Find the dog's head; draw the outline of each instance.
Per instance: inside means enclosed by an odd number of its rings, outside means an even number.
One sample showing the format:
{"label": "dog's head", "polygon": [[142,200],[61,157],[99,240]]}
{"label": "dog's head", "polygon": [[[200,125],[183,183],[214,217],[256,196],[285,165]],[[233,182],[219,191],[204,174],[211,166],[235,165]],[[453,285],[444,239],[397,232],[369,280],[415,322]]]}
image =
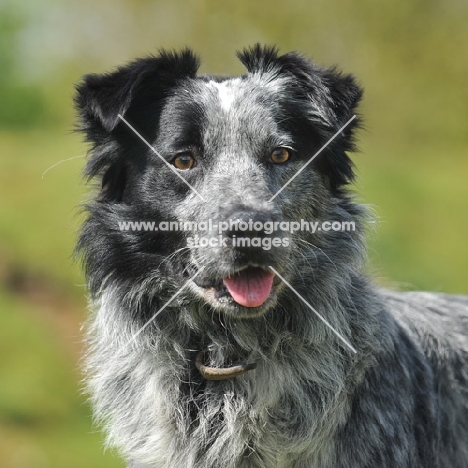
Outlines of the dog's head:
{"label": "dog's head", "polygon": [[326,276],[325,266],[347,260],[346,247],[353,233],[302,229],[291,229],[291,223],[350,220],[355,214],[344,187],[353,179],[352,163],[346,152],[353,149],[353,135],[358,119],[344,126],[353,116],[362,93],[351,76],[338,73],[335,69],[322,69],[295,52],[279,56],[277,49],[257,46],[238,54],[248,74],[232,78],[197,76],[198,60],[188,49],[177,54],[162,52],[159,56],[137,60],[110,74],[86,76],[77,89],[76,103],[81,119],[81,128],[93,146],[86,173],[101,180],[101,188],[95,201],[88,206],[90,214],[80,238],[79,247],[83,251],[92,293],[98,294],[109,280],[118,283],[124,291],[146,290],[151,297],[168,290],[174,292],[188,282],[185,292],[193,301],[236,317],[258,316],[273,306],[281,295],[282,277],[289,279],[301,274],[303,267]]}

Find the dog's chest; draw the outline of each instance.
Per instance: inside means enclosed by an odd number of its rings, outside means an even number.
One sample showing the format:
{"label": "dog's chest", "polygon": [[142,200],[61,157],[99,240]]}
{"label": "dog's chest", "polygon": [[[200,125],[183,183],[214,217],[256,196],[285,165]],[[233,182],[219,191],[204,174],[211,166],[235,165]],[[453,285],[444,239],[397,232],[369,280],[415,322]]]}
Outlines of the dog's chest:
{"label": "dog's chest", "polygon": [[[258,378],[249,381],[239,377],[237,384],[233,382],[216,386],[219,382],[209,383],[200,395],[191,393],[190,426],[185,425],[181,431],[174,432],[172,437],[185,442],[180,444],[174,439],[175,445],[179,445],[179,451],[186,454],[185,466],[195,468],[199,466],[214,468],[286,468],[319,466],[325,468],[332,465],[333,441],[330,437],[330,419],[328,419],[327,434],[323,433],[320,422],[323,417],[321,410],[313,404],[315,399],[311,395],[308,387],[299,378],[295,381],[289,380],[289,385],[284,387],[280,383],[285,381],[284,376],[274,379],[266,375],[261,375],[261,369]],[[199,464],[193,464],[192,460],[198,460]],[[301,392],[296,391],[302,386]]]}

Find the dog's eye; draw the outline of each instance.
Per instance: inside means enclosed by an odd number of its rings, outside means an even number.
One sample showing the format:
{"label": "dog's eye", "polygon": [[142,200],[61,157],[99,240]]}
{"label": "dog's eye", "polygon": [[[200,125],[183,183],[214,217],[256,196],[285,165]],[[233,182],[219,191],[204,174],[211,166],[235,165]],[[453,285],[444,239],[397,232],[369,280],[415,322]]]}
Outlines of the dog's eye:
{"label": "dog's eye", "polygon": [[184,154],[178,155],[172,162],[175,167],[180,170],[186,170],[190,169],[194,166],[195,162],[195,159],[191,154],[185,153]]}
{"label": "dog's eye", "polygon": [[289,160],[289,159],[291,155],[290,151],[287,148],[283,147],[278,147],[273,150],[270,157],[272,161],[276,164],[280,164],[284,163]]}

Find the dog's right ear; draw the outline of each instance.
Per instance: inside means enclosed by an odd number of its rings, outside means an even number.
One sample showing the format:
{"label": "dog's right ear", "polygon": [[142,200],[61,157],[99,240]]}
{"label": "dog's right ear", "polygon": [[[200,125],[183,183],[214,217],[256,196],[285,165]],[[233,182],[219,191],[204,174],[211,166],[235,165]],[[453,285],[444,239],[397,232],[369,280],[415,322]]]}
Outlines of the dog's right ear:
{"label": "dog's right ear", "polygon": [[119,121],[119,114],[124,115],[139,96],[144,95],[149,98],[161,95],[179,79],[195,77],[199,66],[198,59],[189,48],[177,53],[161,51],[159,55],[136,60],[112,73],[98,75],[94,74],[86,75],[83,80],[76,88],[75,104],[80,116],[82,125],[81,130],[86,132],[89,140],[94,141],[100,134],[111,132],[117,125]]}
{"label": "dog's right ear", "polygon": [[[121,201],[125,188],[127,162],[119,145],[117,130],[121,124],[119,116],[127,116],[128,120],[149,137],[150,131],[155,131],[156,126],[147,117],[146,110],[167,95],[180,79],[195,77],[199,66],[198,59],[189,48],[178,53],[161,51],[159,55],[136,60],[112,73],[98,75],[94,74],[86,75],[81,83],[76,86],[75,104],[80,120],[79,131],[85,133],[87,141],[93,144],[85,170],[85,175],[90,178],[102,175],[102,185],[99,200]],[[133,108],[139,112],[131,113]]]}

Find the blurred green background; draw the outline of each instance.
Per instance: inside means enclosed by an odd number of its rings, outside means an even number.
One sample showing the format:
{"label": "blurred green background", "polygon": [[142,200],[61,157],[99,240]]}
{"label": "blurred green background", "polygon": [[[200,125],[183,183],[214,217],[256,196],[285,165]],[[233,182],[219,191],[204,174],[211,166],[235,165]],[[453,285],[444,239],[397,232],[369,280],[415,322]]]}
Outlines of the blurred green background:
{"label": "blurred green background", "polygon": [[367,93],[361,109],[367,125],[360,138],[360,153],[353,156],[358,168],[357,190],[362,201],[371,205],[378,220],[370,235],[370,268],[381,283],[401,288],[467,293],[468,169],[468,3],[464,0],[402,0],[377,2],[373,0],[264,1],[162,0],[86,0],[74,1],[36,0],[0,1],[0,468],[100,468],[124,466],[115,454],[102,452],[102,436],[92,424],[89,408],[80,393],[79,359],[82,351],[80,326],[85,317],[85,289],[79,267],[71,262],[75,233],[81,217],[77,206],[85,199],[87,190],[80,174],[87,148],[73,131],[74,117],[72,106],[73,86],[84,73],[105,71],[134,57],[156,52],[158,48],[192,47],[203,57],[202,73],[242,73],[233,51],[256,42],[275,43],[284,51],[299,50],[325,65],[338,64],[344,71],[356,74]]}

